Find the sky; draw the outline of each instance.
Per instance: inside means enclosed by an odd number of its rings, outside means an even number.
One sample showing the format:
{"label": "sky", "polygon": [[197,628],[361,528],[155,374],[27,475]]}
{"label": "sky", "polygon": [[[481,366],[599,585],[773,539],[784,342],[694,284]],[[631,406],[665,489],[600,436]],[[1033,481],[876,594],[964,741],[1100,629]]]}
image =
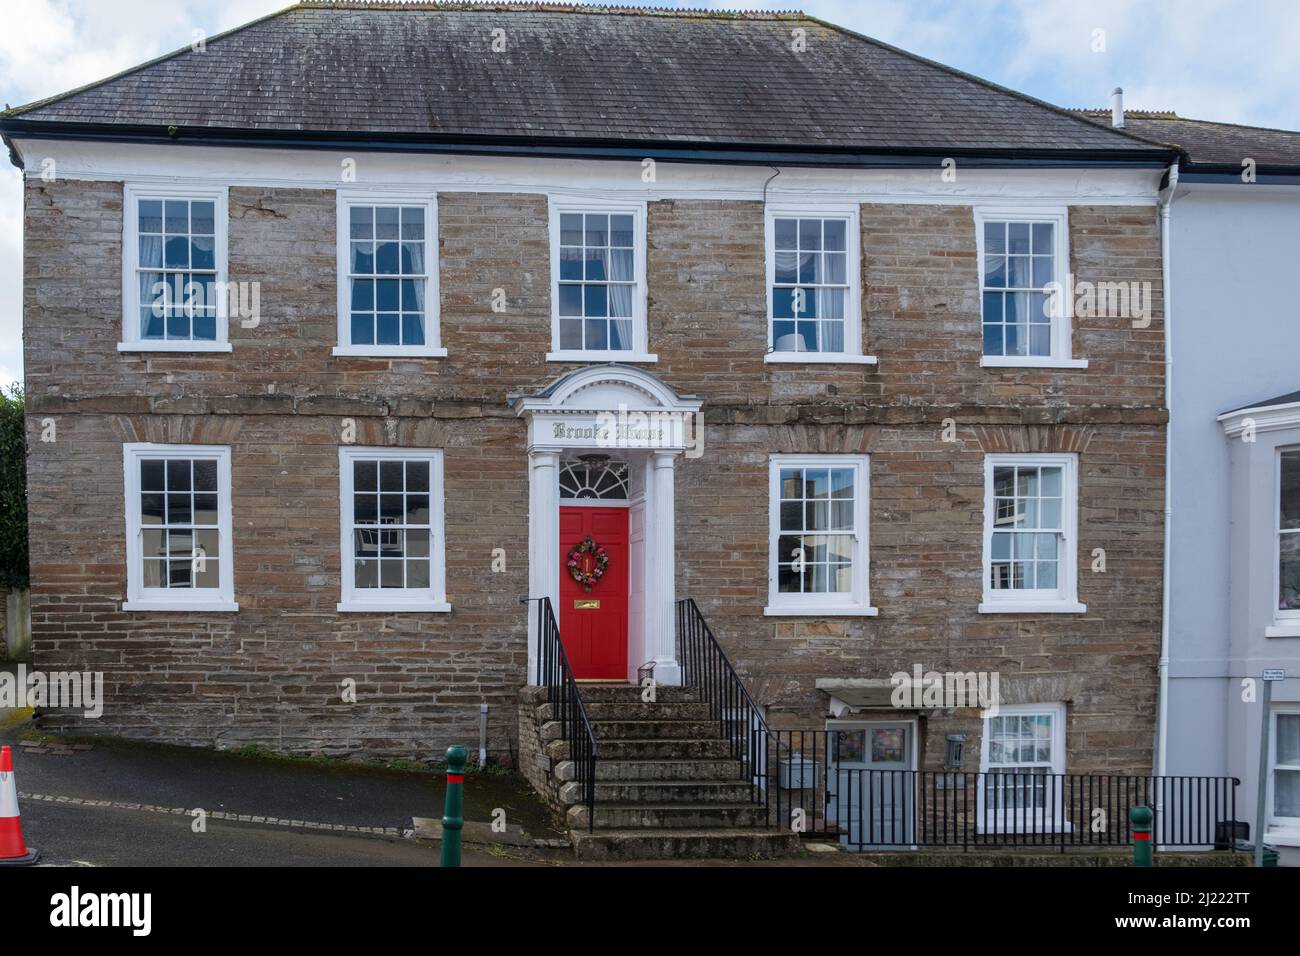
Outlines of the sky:
{"label": "sky", "polygon": [[[1173,109],[1187,117],[1300,130],[1300,4],[1293,0],[865,0],[822,0],[722,3],[644,0],[643,5],[759,9],[797,9],[1064,107],[1108,107],[1111,89],[1122,85],[1128,109]],[[189,44],[199,29],[209,36],[289,5],[288,0],[0,0],[6,29],[0,32],[0,102],[15,106],[80,86]],[[0,385],[21,380],[22,193],[19,172],[0,157]]]}

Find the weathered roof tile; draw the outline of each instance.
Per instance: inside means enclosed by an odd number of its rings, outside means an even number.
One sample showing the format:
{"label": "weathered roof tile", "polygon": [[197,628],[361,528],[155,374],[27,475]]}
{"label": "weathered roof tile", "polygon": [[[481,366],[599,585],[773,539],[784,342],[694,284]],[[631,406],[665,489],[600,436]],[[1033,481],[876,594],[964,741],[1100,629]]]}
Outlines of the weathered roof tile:
{"label": "weathered roof tile", "polygon": [[[11,120],[158,127],[411,135],[435,138],[486,137],[888,151],[1090,151],[1148,158],[1160,149],[1008,90],[799,14],[736,14],[549,5],[304,3],[210,40],[202,53],[187,49],[107,80],[6,114]],[[802,30],[807,49],[795,50],[795,30]],[[493,52],[494,35],[504,39],[504,52]]]}

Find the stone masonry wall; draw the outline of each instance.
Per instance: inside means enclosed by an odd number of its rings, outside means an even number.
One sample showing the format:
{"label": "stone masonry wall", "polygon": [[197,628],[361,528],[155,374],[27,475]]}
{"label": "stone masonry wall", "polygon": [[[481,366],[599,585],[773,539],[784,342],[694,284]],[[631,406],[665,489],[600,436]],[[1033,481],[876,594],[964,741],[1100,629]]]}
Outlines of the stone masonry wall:
{"label": "stone masonry wall", "polygon": [[[477,740],[478,703],[488,701],[493,757],[517,750],[518,698],[526,667],[527,485],[524,429],[505,397],[541,387],[574,366],[548,363],[550,302],[546,197],[520,194],[444,194],[438,197],[442,339],[449,357],[426,360],[335,357],[335,198],[329,191],[238,187],[230,190],[230,280],[261,281],[262,321],[253,329],[231,322],[232,355],[120,354],[122,184],[33,180],[26,185],[25,298],[27,392],[33,415],[58,421],[57,442],[30,441],[33,648],[39,665],[104,669],[111,702],[96,729],[193,744],[258,743],[281,750],[438,758],[449,743]],[[864,348],[880,365],[766,365],[762,204],[680,199],[649,204],[648,317],[654,375],[704,401],[706,454],[678,467],[678,596],[694,596],[757,697],[782,719],[807,725],[824,717],[825,699],[811,689],[816,676],[886,677],[896,669],[999,669],[1005,696],[1068,702],[1070,769],[1142,769],[1150,763],[1159,631],[1164,416],[1159,244],[1154,208],[1073,207],[1070,212],[1071,267],[1079,279],[1152,282],[1156,318],[1140,330],[1125,319],[1076,319],[1075,354],[1090,359],[1088,370],[981,369],[974,222],[970,207],[871,205],[862,206]],[[232,446],[235,586],[240,612],[229,614],[125,613],[121,443],[130,441],[217,443]],[[357,423],[357,444],[445,448],[449,614],[339,614],[338,445],[347,418]],[[871,454],[871,593],[879,618],[766,618],[768,454],[859,450]],[[1088,615],[979,615],[983,453],[1017,449],[1080,452],[1079,591]],[[962,728],[978,761],[978,717],[962,712],[927,719],[926,765],[942,759],[942,734]],[[359,703],[342,704],[339,681],[357,680]],[[1089,572],[1093,548],[1107,549],[1107,572]],[[506,548],[507,571],[490,572],[492,548]],[[939,441],[944,419],[953,419],[958,442]],[[496,288],[506,291],[506,312],[490,308]]]}

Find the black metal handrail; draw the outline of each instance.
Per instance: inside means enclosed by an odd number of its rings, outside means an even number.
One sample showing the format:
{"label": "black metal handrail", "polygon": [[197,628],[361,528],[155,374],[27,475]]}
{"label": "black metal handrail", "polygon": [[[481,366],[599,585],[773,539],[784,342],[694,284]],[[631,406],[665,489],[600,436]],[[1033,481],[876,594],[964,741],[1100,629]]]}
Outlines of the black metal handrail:
{"label": "black metal handrail", "polygon": [[550,599],[543,597],[537,600],[538,668],[538,684],[547,688],[553,719],[559,721],[562,739],[566,742],[575,773],[574,780],[581,786],[583,803],[587,811],[588,830],[594,828],[596,765],[598,754],[595,735],[560,637],[559,628]]}
{"label": "black metal handrail", "polygon": [[1138,805],[1157,809],[1152,841],[1159,846],[1234,848],[1239,826],[1236,816],[1236,778],[1106,774],[1056,774],[872,769],[851,764],[863,758],[844,759],[832,730],[771,730],[692,598],[677,601],[677,644],[683,684],[696,690],[752,785],[754,801],[766,807],[767,826],[792,827],[803,835],[835,838],[851,849],[914,847],[1099,847],[1131,844],[1129,810]]}
{"label": "black metal handrail", "polygon": [[763,804],[770,811],[769,796],[771,789],[766,782],[770,731],[759,707],[752,698],[706,622],[694,599],[686,598],[677,602],[677,645],[683,685],[697,690],[703,702],[709,704],[709,719],[717,721],[725,739],[729,741],[731,758],[741,761],[743,778],[750,781],[755,802]]}

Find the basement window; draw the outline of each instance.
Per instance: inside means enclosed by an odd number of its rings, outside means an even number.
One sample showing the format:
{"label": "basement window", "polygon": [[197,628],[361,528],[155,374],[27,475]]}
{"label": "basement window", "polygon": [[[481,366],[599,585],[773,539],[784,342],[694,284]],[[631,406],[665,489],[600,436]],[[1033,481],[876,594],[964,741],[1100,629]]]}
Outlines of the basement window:
{"label": "basement window", "polygon": [[444,357],[448,353],[441,347],[438,316],[437,237],[436,203],[432,197],[379,196],[339,193],[337,214],[338,246],[338,344],[333,350],[333,355],[384,357]]}
{"label": "basement window", "polygon": [[342,548],[342,597],[337,610],[381,612],[402,611],[450,612],[445,589],[442,451],[387,448],[344,448],[340,450],[340,481]]}
{"label": "basement window", "polygon": [[980,832],[1020,833],[1057,832],[1070,829],[1070,824],[1064,820],[1062,782],[1065,766],[1065,704],[1000,705],[996,714],[984,716],[981,755],[981,775],[978,795],[977,828]]}
{"label": "basement window", "polygon": [[230,450],[226,447],[185,445],[131,444],[124,445],[128,582],[128,599],[123,606],[124,611],[233,611],[239,609],[234,600],[232,567]]}
{"label": "basement window", "polygon": [[123,296],[122,339],[117,347],[121,352],[146,351],[204,352],[232,350],[228,340],[227,233],[228,199],[226,189],[190,190],[180,193],[129,186],[124,188],[123,241]]}

